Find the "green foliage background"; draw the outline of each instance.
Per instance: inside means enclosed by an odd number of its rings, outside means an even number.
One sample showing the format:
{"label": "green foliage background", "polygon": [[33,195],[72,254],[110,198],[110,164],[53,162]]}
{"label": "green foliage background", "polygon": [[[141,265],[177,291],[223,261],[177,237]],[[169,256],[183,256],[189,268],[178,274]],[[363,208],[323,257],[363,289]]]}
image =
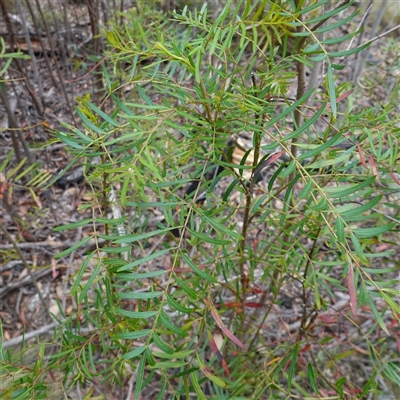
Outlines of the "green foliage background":
{"label": "green foliage background", "polygon": [[[60,328],[54,333],[54,344],[60,349],[44,364],[45,344],[41,345],[40,357],[34,368],[20,378],[21,370],[5,398],[39,398],[45,390],[42,371],[59,370],[66,388],[98,379],[123,386],[126,374],[135,372],[134,399],[154,384],[159,389],[157,398],[243,399],[272,398],[360,398],[379,390],[375,378],[378,374],[395,385],[400,384],[400,373],[386,312],[391,311],[393,322],[399,319],[397,267],[383,267],[375,260],[394,257],[393,250],[377,251],[378,244],[398,241],[398,220],[390,212],[399,208],[397,199],[398,149],[399,130],[393,118],[394,103],[352,113],[351,86],[337,81],[345,59],[366,46],[347,48],[345,44],[359,33],[328,36],[345,22],[334,19],[351,5],[345,1],[334,8],[328,0],[316,3],[256,1],[250,0],[227,5],[214,20],[205,5],[200,10],[172,13],[172,22],[143,4],[105,32],[109,45],[108,64],[102,65],[107,91],[103,104],[94,104],[88,96],[78,99],[77,111],[84,128],[68,126],[56,136],[68,146],[72,156],[70,166],[83,160],[94,199],[81,207],[91,209],[93,217],[61,227],[57,230],[91,226],[93,234],[57,256],[62,258],[93,240],[106,242],[87,255],[70,291],[80,309],[79,314],[59,317]],[[357,326],[355,314],[367,306],[374,317],[370,330],[358,332],[366,343],[371,374],[360,383],[348,380],[342,363],[353,363],[354,351],[333,334],[319,335],[315,329],[319,316],[329,312]],[[272,344],[264,334],[264,324],[275,304],[281,304],[283,289],[291,284],[301,289],[301,320],[296,332]],[[244,132],[252,136],[252,156],[246,148],[239,165],[233,162],[230,140]],[[324,62],[325,76],[319,87],[305,88],[305,68]],[[334,308],[335,291],[349,293],[351,307],[343,312]],[[274,164],[279,163],[266,184],[256,191],[256,175]],[[13,366],[20,355],[2,352],[7,373],[17,373]],[[185,188],[193,180],[202,181],[193,196],[185,196]],[[92,261],[95,266],[88,281],[82,281],[83,273]],[[200,207],[196,196],[205,191],[205,203]],[[379,342],[372,341],[375,329],[383,332]],[[221,348],[216,345],[216,330],[224,340]],[[288,96],[292,84],[296,86],[296,99]],[[223,174],[209,176],[218,167],[224,167]],[[154,208],[163,218],[151,221]],[[111,217],[115,209],[123,210],[121,217]],[[349,13],[345,21],[350,22],[357,13]],[[220,182],[229,182],[218,192]]]}

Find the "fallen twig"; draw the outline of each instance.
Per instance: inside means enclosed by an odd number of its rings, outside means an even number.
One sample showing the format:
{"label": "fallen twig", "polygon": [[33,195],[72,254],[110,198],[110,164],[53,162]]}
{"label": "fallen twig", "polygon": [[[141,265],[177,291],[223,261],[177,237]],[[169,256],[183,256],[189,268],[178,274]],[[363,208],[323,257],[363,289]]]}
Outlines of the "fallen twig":
{"label": "fallen twig", "polygon": [[5,349],[16,346],[20,344],[24,341],[31,339],[35,337],[46,333],[55,327],[60,325],[57,323],[52,323],[42,327],[39,329],[26,333],[23,334],[19,336],[9,340],[1,344],[2,348]]}
{"label": "fallen twig", "polygon": [[[0,289],[0,299],[4,297],[7,293],[11,291],[19,288],[27,284],[30,284],[33,275],[33,279],[37,280],[42,278],[52,273],[52,269],[50,268],[46,268],[46,269],[39,271],[31,276],[27,276],[22,280],[5,286]],[[30,270],[29,265],[28,268],[28,273]]]}
{"label": "fallen twig", "polygon": [[41,302],[48,315],[49,313],[48,307],[40,290],[35,276],[32,272],[29,265],[28,264],[23,253],[13,238],[9,233],[7,229],[0,222],[0,227],[3,231],[5,235],[15,249],[19,256],[23,264],[27,270],[37,292]]}
{"label": "fallen twig", "polygon": [[[0,342],[1,348],[5,349],[16,346],[26,341],[47,333],[55,327],[59,329],[62,325],[56,322],[52,323],[44,326],[36,330],[26,333],[20,335],[16,337],[2,343]],[[93,331],[95,329],[82,328],[82,326],[79,330],[80,333],[88,333]]]}
{"label": "fallen twig", "polygon": [[[41,242],[31,242],[17,243],[18,248],[23,249],[28,249],[46,247],[69,247],[73,245],[73,243],[66,241],[62,242],[62,241],[53,242],[49,241],[43,241]],[[14,244],[7,244],[3,245],[0,245],[0,250],[9,250],[14,248]]]}

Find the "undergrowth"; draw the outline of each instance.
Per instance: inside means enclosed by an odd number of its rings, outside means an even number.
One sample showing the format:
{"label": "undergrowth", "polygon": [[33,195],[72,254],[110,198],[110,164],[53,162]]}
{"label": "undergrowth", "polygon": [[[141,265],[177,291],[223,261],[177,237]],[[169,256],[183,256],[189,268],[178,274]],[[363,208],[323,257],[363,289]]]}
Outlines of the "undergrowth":
{"label": "undergrowth", "polygon": [[[349,41],[359,33],[329,35],[341,25],[334,17],[348,10],[352,3],[346,1],[334,7],[326,0],[307,6],[302,1],[275,2],[247,0],[227,5],[213,21],[204,5],[200,11],[173,13],[170,20],[143,5],[140,13],[134,8],[105,33],[111,50],[102,71],[108,93],[101,104],[94,104],[88,96],[78,99],[77,112],[85,128],[68,126],[56,134],[73,155],[69,167],[84,160],[87,182],[94,196],[80,207],[91,211],[91,217],[56,229],[88,228],[92,233],[57,257],[62,257],[84,248],[89,241],[97,242],[96,250],[88,252],[70,290],[78,311],[71,315],[61,314],[53,345],[59,349],[44,364],[45,344],[42,348],[40,362],[4,394],[7,398],[35,398],[35,385],[43,385],[38,372],[59,370],[65,388],[101,380],[123,386],[127,376],[134,376],[133,398],[148,397],[156,387],[154,398],[244,399],[313,398],[323,399],[360,398],[380,391],[378,376],[394,385],[400,384],[400,374],[394,341],[399,312],[397,282],[398,264],[393,265],[395,243],[398,239],[399,131],[393,117],[396,105],[392,102],[353,113],[353,90],[349,84],[336,82],[349,57],[366,46],[348,47]],[[323,62],[324,78],[313,87],[307,87],[306,71]],[[8,372],[18,356],[3,351],[2,359]],[[88,267],[92,274],[86,282],[81,278]],[[361,357],[366,366],[353,368]],[[240,138],[248,138],[247,147],[240,145]],[[361,315],[370,322],[361,327]],[[357,15],[348,13],[347,23]]]}

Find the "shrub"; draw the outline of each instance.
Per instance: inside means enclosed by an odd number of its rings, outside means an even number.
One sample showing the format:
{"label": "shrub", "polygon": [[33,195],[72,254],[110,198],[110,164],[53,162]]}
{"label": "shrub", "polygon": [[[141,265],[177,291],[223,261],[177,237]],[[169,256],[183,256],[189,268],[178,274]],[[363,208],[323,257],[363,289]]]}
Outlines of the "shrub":
{"label": "shrub", "polygon": [[[245,2],[225,6],[214,22],[208,18],[205,4],[200,11],[172,13],[173,22],[158,29],[133,10],[125,25],[117,24],[105,34],[113,50],[108,58],[120,80],[102,66],[108,93],[102,105],[93,104],[88,96],[80,99],[77,110],[85,129],[67,126],[68,130],[57,135],[70,149],[74,162],[83,159],[93,198],[81,207],[90,209],[91,217],[58,229],[91,228],[92,234],[58,256],[64,256],[94,240],[97,248],[88,253],[70,291],[80,311],[59,321],[63,328],[58,355],[53,355],[47,368],[59,368],[69,385],[101,379],[123,385],[127,375],[132,376],[134,398],[155,396],[150,390],[156,386],[159,398],[299,398],[360,398],[377,390],[376,375],[398,384],[400,380],[393,339],[399,310],[394,289],[396,266],[381,262],[392,257],[398,219],[390,213],[396,206],[398,131],[390,117],[395,106],[391,103],[352,115],[352,88],[339,81],[345,59],[365,47],[342,49],[358,32],[342,36],[327,36],[343,23],[333,18],[347,11],[345,22],[354,19],[348,1],[323,12],[330,2],[319,2],[306,7],[302,2]],[[324,62],[324,79],[314,87],[306,88],[306,69]],[[83,272],[91,267],[90,280],[82,281]],[[150,17],[157,22],[165,17],[154,12]],[[114,109],[105,113],[107,103]]]}

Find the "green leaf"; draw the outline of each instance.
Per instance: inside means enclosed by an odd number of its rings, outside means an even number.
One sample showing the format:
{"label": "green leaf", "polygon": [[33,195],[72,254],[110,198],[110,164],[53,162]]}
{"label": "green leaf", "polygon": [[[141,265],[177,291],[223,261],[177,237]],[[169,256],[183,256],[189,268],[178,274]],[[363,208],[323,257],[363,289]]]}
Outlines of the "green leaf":
{"label": "green leaf", "polygon": [[[130,109],[115,96],[115,94],[111,94],[112,99],[116,102],[117,106],[129,116],[131,116],[135,115]],[[136,56],[133,58],[137,59],[137,56]]]}
{"label": "green leaf", "polygon": [[[225,191],[225,192],[222,198],[222,201],[227,202],[229,199],[230,194],[240,180],[239,178],[236,178],[228,187]],[[241,174],[242,173],[242,169],[240,169]]]}
{"label": "green leaf", "polygon": [[98,263],[95,269],[91,272],[90,276],[82,290],[82,291],[79,296],[78,302],[81,303],[85,298],[88,291],[93,285],[93,283],[99,272],[101,265],[101,264],[98,260]]}
{"label": "green leaf", "polygon": [[198,48],[196,55],[195,66],[194,75],[195,73],[195,80],[198,85],[201,81],[201,76],[200,71],[203,59],[202,48]]}
{"label": "green leaf", "polygon": [[160,319],[163,324],[165,327],[166,328],[172,332],[180,336],[187,337],[188,335],[188,333],[174,325],[171,320],[167,313],[166,313],[162,310],[160,314]]}
{"label": "green leaf", "polygon": [[[232,39],[236,31],[236,25],[234,24],[230,24],[228,28],[229,30],[229,32],[221,48],[219,55],[220,58],[224,56],[224,53],[226,49],[231,47]],[[225,10],[228,6],[228,5],[225,8]]]}
{"label": "green leaf", "polygon": [[323,61],[327,58],[327,55],[324,53],[314,56],[309,56],[308,59],[313,62],[315,63]]}
{"label": "green leaf", "polygon": [[338,133],[328,140],[323,144],[308,152],[302,154],[296,159],[301,160],[313,157],[320,154],[325,150],[337,143],[342,136],[342,132],[338,132]]}
{"label": "green leaf", "polygon": [[308,179],[306,183],[301,191],[298,196],[299,196],[300,199],[305,199],[309,197],[311,190],[313,186],[313,182],[312,179]]}
{"label": "green leaf", "polygon": [[191,355],[194,351],[195,350],[187,350],[185,351],[175,352],[171,354],[163,352],[152,351],[152,355],[155,357],[165,359],[185,358]]}
{"label": "green leaf", "polygon": [[142,357],[138,365],[136,373],[135,387],[134,396],[134,400],[139,400],[140,398],[140,394],[142,390],[142,386],[144,375],[146,361],[146,357]]}
{"label": "green leaf", "polygon": [[211,225],[218,231],[222,232],[231,237],[240,240],[244,239],[243,238],[242,236],[233,230],[231,230],[225,226],[215,220],[205,215],[200,216],[205,220]]}
{"label": "green leaf", "polygon": [[342,396],[344,395],[344,392],[342,387],[345,382],[346,382],[347,378],[346,376],[341,377],[343,378],[338,379],[335,383],[336,388],[339,394]]}
{"label": "green leaf", "polygon": [[373,389],[377,386],[377,381],[376,377],[377,373],[377,370],[374,370],[370,376],[362,391],[359,396],[360,399],[366,398],[369,393],[373,393]]}
{"label": "green leaf", "polygon": [[111,84],[110,77],[107,70],[106,65],[107,64],[103,63],[101,64],[104,78],[105,78],[106,84],[109,93],[111,90]]}
{"label": "green leaf", "polygon": [[169,368],[167,369],[175,368],[180,368],[188,364],[188,362],[182,361],[171,361],[167,362],[158,362],[153,365],[150,366],[150,368],[155,369]]}
{"label": "green leaf", "polygon": [[285,107],[282,112],[280,112],[278,116],[268,121],[264,126],[264,130],[266,130],[271,127],[272,127],[278,122],[284,119],[284,117],[293,111],[300,105],[304,104],[306,101],[312,94],[315,90],[315,87],[307,92],[298,100],[288,107]]}
{"label": "green leaf", "polygon": [[138,356],[144,352],[146,348],[146,346],[141,346],[130,352],[123,355],[122,356],[121,358],[124,359],[129,359],[134,358]]}
{"label": "green leaf", "polygon": [[163,270],[158,270],[160,271],[155,271],[143,273],[122,273],[117,275],[120,279],[133,281],[142,279],[153,278],[164,274],[168,272],[169,271]]}
{"label": "green leaf", "polygon": [[170,380],[175,379],[181,377],[185,377],[185,376],[190,374],[191,372],[198,371],[198,367],[193,367],[188,369],[187,369],[177,373],[171,376]]}
{"label": "green leaf", "polygon": [[126,202],[126,206],[142,208],[171,207],[175,207],[179,205],[184,205],[187,203],[183,201],[175,201],[165,202],[161,201],[159,202]]}
{"label": "green leaf", "polygon": [[221,32],[221,28],[217,27],[217,28],[214,33],[212,42],[211,43],[209,50],[209,54],[211,55],[214,54],[215,50],[217,46],[218,42]]}
{"label": "green leaf", "polygon": [[369,295],[368,298],[368,302],[370,306],[372,312],[376,319],[376,320],[383,331],[389,336],[390,336],[390,334],[383,320],[382,316],[385,313],[385,310],[383,311],[381,315],[377,309],[373,300]]}
{"label": "green leaf", "polygon": [[328,202],[326,198],[324,197],[322,197],[320,201],[316,205],[312,205],[310,208],[311,210],[320,211],[324,211],[328,209]]}
{"label": "green leaf", "polygon": [[88,101],[88,102],[85,103],[98,115],[111,125],[115,127],[118,127],[121,126],[108,115],[97,107],[97,106]]}
{"label": "green leaf", "polygon": [[140,85],[136,85],[136,89],[141,98],[143,99],[148,106],[154,106],[154,104],[151,100],[146,94],[143,90]]}
{"label": "green leaf", "polygon": [[312,53],[318,50],[319,50],[320,44],[318,43],[314,43],[310,45],[303,49],[303,52],[307,54],[308,53]]}
{"label": "green leaf", "polygon": [[146,263],[169,252],[171,250],[169,249],[164,249],[157,252],[151,254],[141,259],[137,260],[122,267],[118,269],[118,272],[120,272],[133,269],[135,267]]}
{"label": "green leaf", "polygon": [[286,178],[295,170],[296,164],[295,160],[292,160],[286,168],[280,175],[281,178],[284,179]]}
{"label": "green leaf", "polygon": [[172,354],[174,353],[174,349],[172,348],[164,342],[156,332],[154,332],[152,336],[154,343],[164,352],[168,354]]}
{"label": "green leaf", "polygon": [[314,34],[327,32],[334,29],[344,26],[344,25],[355,17],[358,13],[358,10],[347,17],[342,19],[341,17],[337,22],[333,23],[326,24],[326,26],[323,26],[314,31]]}
{"label": "green leaf", "polygon": [[330,52],[328,53],[330,57],[345,57],[358,52],[364,49],[369,46],[372,42],[370,41],[371,42],[366,42],[366,43],[356,48],[350,49],[345,51],[335,52]]}
{"label": "green leaf", "polygon": [[69,146],[76,149],[81,150],[83,150],[85,147],[80,144],[75,137],[74,139],[73,139],[69,137],[66,133],[60,131],[56,131],[56,134],[58,138]]}
{"label": "green leaf", "polygon": [[73,126],[69,124],[62,121],[59,123],[65,127],[69,129],[74,133],[86,143],[89,144],[93,143],[93,140],[89,137],[80,131],[80,130]]}
{"label": "green leaf", "polygon": [[223,380],[211,373],[211,369],[210,371],[205,365],[199,354],[196,351],[196,357],[201,370],[204,374],[204,375],[218,386],[221,387],[225,388],[227,386],[225,382]]}
{"label": "green leaf", "polygon": [[[380,293],[383,298],[391,309],[393,311],[398,314],[400,313],[400,306],[394,299],[394,298],[388,296],[387,293],[384,292],[388,291],[392,291],[392,293],[393,293],[392,289],[387,289],[383,288]],[[395,291],[395,295],[396,297],[399,293],[399,291],[394,289],[393,290]],[[396,284],[398,283],[397,281]]]}
{"label": "green leaf", "polygon": [[319,392],[316,380],[315,372],[313,368],[311,363],[308,363],[307,371],[307,375],[311,386],[315,393],[318,394],[319,394]]}
{"label": "green leaf", "polygon": [[58,232],[66,230],[72,229],[83,226],[89,225],[89,223],[93,223],[93,219],[92,218],[89,218],[79,221],[69,224],[63,225],[52,229],[54,230],[52,231]]}
{"label": "green leaf", "polygon": [[9,166],[10,161],[12,158],[14,154],[14,151],[12,150],[10,151],[9,151],[3,163],[1,164],[0,169],[0,173],[4,173],[3,172],[7,166],[8,164]]}
{"label": "green leaf", "polygon": [[[351,3],[350,4],[346,2],[346,3],[328,12],[325,12],[318,16],[314,18],[307,20],[307,24],[309,25],[313,25],[319,22],[323,21],[328,18],[330,18],[335,15],[343,11],[349,7]],[[312,7],[320,6],[324,3],[320,1],[316,3],[309,7],[307,7],[308,10]],[[302,12],[304,13],[304,9]]]}
{"label": "green leaf", "polygon": [[115,335],[114,337],[118,339],[125,340],[132,340],[141,338],[149,335],[152,331],[151,329],[145,329],[141,330],[132,332],[122,332]]}
{"label": "green leaf", "polygon": [[147,311],[141,312],[129,311],[122,309],[116,308],[116,312],[119,314],[129,318],[137,319],[141,318],[146,319],[150,318],[156,315],[157,313],[157,311]]}
{"label": "green leaf", "polygon": [[197,267],[191,259],[184,253],[182,253],[182,258],[195,273],[204,279],[212,283],[218,283],[218,282],[215,278],[208,274],[204,271]]}
{"label": "green leaf", "polygon": [[369,228],[357,228],[352,231],[360,238],[369,238],[378,236],[394,228],[397,224],[396,223],[392,223],[387,225]]}
{"label": "green leaf", "polygon": [[[303,15],[307,13],[309,13],[315,9],[320,7],[325,4],[329,2],[329,0],[321,0],[315,3],[311,3],[311,5],[305,6],[305,2],[295,3],[292,9],[292,11],[296,11],[299,15]],[[295,5],[296,7],[296,8],[294,7]]]}
{"label": "green leaf", "polygon": [[308,168],[312,168],[314,169],[321,168],[341,163],[346,162],[348,161],[351,155],[349,152],[346,152],[333,159],[322,159],[304,167]]}
{"label": "green leaf", "polygon": [[164,378],[162,376],[161,378],[158,383],[159,383],[160,387],[160,389],[158,389],[158,395],[156,399],[157,400],[161,400],[165,399],[164,393],[166,389],[167,385],[167,384]]}
{"label": "green leaf", "polygon": [[355,194],[358,191],[366,187],[371,185],[375,180],[376,178],[375,176],[371,176],[364,181],[360,183],[356,184],[346,185],[344,188],[339,186],[340,187],[327,187],[323,188],[323,190],[329,197],[334,198],[339,198],[344,197]]}
{"label": "green leaf", "polygon": [[362,214],[368,211],[374,207],[381,201],[382,197],[382,195],[380,195],[360,206],[340,213],[344,219],[351,218],[353,218]]}
{"label": "green leaf", "polygon": [[270,180],[268,184],[268,192],[271,192],[273,185],[277,177],[280,176],[280,175],[282,171],[285,167],[284,163],[283,165],[282,163],[277,170],[273,175]]}
{"label": "green leaf", "polygon": [[358,255],[363,262],[367,264],[368,263],[362,248],[358,239],[356,235],[352,232],[351,231],[350,235],[353,245],[357,255]]}
{"label": "green leaf", "polygon": [[135,234],[131,235],[127,235],[121,238],[114,241],[114,243],[119,244],[130,243],[143,240],[157,235],[162,235],[171,230],[175,228],[165,228],[167,229],[162,229],[156,230],[142,234],[138,235]]}
{"label": "green leaf", "polygon": [[161,296],[164,292],[160,291],[155,291],[153,292],[141,292],[119,293],[118,292],[117,297],[121,299],[146,299],[144,300],[150,299]]}
{"label": "green leaf", "polygon": [[100,135],[104,135],[107,133],[106,132],[94,123],[91,121],[89,119],[78,107],[75,107],[75,109],[78,115],[86,126],[87,127]]}
{"label": "green leaf", "polygon": [[288,374],[288,387],[289,391],[290,391],[293,380],[293,376],[296,368],[297,360],[300,346],[300,342],[297,342],[290,355],[291,362]]}
{"label": "green leaf", "polygon": [[186,284],[186,283],[177,276],[175,274],[175,280],[179,287],[194,300],[197,300],[198,298],[196,291],[195,291],[187,285]]}
{"label": "green leaf", "polygon": [[58,180],[75,164],[77,159],[79,158],[80,154],[74,156],[67,166],[65,167],[52,179],[50,181],[43,189],[47,189],[50,187]]}
{"label": "green leaf", "polygon": [[196,231],[195,231],[188,228],[186,230],[190,232],[191,234],[192,235],[200,239],[205,242],[217,245],[228,245],[232,242],[231,241],[222,239],[216,239],[212,238],[208,235],[204,235]]}
{"label": "green leaf", "polygon": [[185,307],[182,305],[176,300],[168,293],[167,294],[167,301],[171,308],[176,309],[176,310],[186,314],[190,314],[194,312],[196,310],[194,309]]}
{"label": "green leaf", "polygon": [[218,163],[220,165],[228,168],[232,168],[236,169],[240,171],[245,170],[251,170],[255,167],[248,165],[243,165],[232,163],[227,162],[219,160]]}
{"label": "green leaf", "polygon": [[123,246],[119,247],[102,247],[102,251],[108,254],[120,254],[126,252],[126,253],[130,252],[131,248],[130,246]]}
{"label": "green leaf", "polygon": [[[6,72],[10,65],[12,61],[12,57],[10,57],[5,63],[3,67],[0,71],[0,77],[2,77],[5,72]],[[6,55],[2,54],[1,53],[0,58],[2,58]],[[0,81],[3,82],[3,80]],[[2,37],[1,39],[3,40]],[[9,53],[8,56],[10,55]]]}
{"label": "green leaf", "polygon": [[199,384],[198,380],[197,375],[195,372],[191,372],[190,375],[192,384],[195,391],[199,400],[207,400],[207,398],[202,391]]}
{"label": "green leaf", "polygon": [[140,36],[143,41],[143,42],[146,46],[146,47],[149,51],[152,47],[149,42],[147,37],[148,35],[144,32],[142,24],[139,20],[137,24],[138,31],[139,29]]}
{"label": "green leaf", "polygon": [[331,107],[332,113],[334,118],[336,119],[337,115],[337,110],[336,95],[334,79],[333,74],[332,66],[329,64],[327,69],[328,89]]}
{"label": "green leaf", "polygon": [[69,248],[53,256],[57,259],[63,257],[71,253],[76,250],[82,246],[83,246],[93,238],[91,236],[87,236],[87,237],[83,239]]}
{"label": "green leaf", "polygon": [[288,204],[289,204],[290,196],[291,198],[293,188],[297,181],[299,180],[300,176],[301,175],[297,174],[296,175],[293,179],[288,186],[287,190],[285,194],[285,203]]}
{"label": "green leaf", "polygon": [[323,40],[322,44],[323,43],[325,45],[330,45],[340,43],[347,40],[351,39],[356,36],[360,33],[359,29],[358,31],[355,31],[349,34],[337,37]]}
{"label": "green leaf", "polygon": [[345,244],[346,243],[344,225],[342,219],[339,217],[336,218],[335,227],[336,233],[338,241],[343,244]]}
{"label": "green leaf", "polygon": [[[20,181],[24,176],[30,173],[33,169],[37,169],[37,165],[36,163],[32,163],[32,164],[23,169],[14,179],[13,178],[14,182],[16,182]],[[25,160],[24,162],[27,160],[25,159],[23,160]],[[13,171],[17,172],[16,170]],[[34,196],[36,196],[35,193]],[[8,174],[7,177],[9,176]]]}

